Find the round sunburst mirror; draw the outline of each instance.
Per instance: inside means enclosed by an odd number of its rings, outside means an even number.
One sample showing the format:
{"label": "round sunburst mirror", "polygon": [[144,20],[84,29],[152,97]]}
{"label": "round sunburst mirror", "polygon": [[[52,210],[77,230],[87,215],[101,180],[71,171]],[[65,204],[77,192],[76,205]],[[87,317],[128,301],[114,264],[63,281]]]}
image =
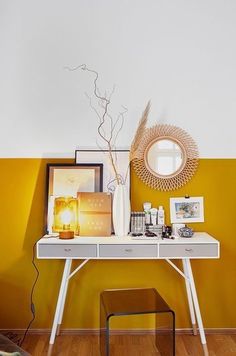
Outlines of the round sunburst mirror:
{"label": "round sunburst mirror", "polygon": [[198,152],[197,145],[188,133],[180,128],[170,125],[156,125],[150,128],[146,128],[142,137],[136,157],[133,161],[134,168],[137,174],[143,182],[152,188],[164,191],[174,190],[186,184],[192,177],[197,169],[198,161]]}

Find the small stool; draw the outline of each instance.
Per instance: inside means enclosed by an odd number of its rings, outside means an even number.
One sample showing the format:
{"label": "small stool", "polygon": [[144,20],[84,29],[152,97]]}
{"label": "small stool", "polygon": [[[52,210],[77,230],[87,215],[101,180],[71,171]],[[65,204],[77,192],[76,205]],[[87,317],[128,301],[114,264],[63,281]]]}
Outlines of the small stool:
{"label": "small stool", "polygon": [[100,295],[100,350],[102,356],[110,356],[109,329],[109,322],[111,317],[116,316],[128,315],[147,314],[156,314],[156,320],[158,320],[157,315],[159,313],[169,313],[171,320],[170,330],[155,329],[155,336],[156,346],[159,352],[163,356],[175,356],[175,316],[174,311],[170,309],[170,308],[164,300],[154,288],[136,289],[111,289],[103,291]]}

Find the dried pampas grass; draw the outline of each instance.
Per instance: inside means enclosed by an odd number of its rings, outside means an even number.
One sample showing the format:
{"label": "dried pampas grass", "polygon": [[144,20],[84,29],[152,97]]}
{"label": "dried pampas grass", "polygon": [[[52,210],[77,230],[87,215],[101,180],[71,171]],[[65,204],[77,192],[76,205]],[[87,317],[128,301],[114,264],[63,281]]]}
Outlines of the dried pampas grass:
{"label": "dried pampas grass", "polygon": [[143,113],[138,125],[134,138],[131,145],[130,152],[130,162],[137,158],[138,158],[139,154],[138,155],[139,151],[140,144],[144,135],[147,123],[149,111],[150,111],[150,101],[148,101],[147,105]]}

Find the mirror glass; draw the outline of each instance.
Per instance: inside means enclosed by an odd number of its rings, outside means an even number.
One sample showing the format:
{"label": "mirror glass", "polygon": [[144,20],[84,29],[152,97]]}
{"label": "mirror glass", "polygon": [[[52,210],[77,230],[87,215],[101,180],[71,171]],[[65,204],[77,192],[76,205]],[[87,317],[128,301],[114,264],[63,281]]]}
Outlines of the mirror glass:
{"label": "mirror glass", "polygon": [[184,157],[182,149],[176,142],[169,139],[161,139],[155,141],[148,149],[146,155],[146,160],[148,165],[152,171],[159,175],[164,176],[168,176],[173,174],[177,172],[183,163]]}

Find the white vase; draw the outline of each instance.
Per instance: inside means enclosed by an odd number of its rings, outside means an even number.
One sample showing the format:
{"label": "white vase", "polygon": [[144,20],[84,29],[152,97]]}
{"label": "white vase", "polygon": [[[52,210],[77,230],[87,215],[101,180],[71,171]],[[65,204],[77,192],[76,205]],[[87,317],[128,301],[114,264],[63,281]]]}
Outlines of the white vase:
{"label": "white vase", "polygon": [[112,212],[113,220],[113,226],[115,235],[120,237],[125,236],[127,235],[129,231],[130,221],[130,201],[127,190],[125,185],[121,184],[119,184],[115,189],[113,196]]}

